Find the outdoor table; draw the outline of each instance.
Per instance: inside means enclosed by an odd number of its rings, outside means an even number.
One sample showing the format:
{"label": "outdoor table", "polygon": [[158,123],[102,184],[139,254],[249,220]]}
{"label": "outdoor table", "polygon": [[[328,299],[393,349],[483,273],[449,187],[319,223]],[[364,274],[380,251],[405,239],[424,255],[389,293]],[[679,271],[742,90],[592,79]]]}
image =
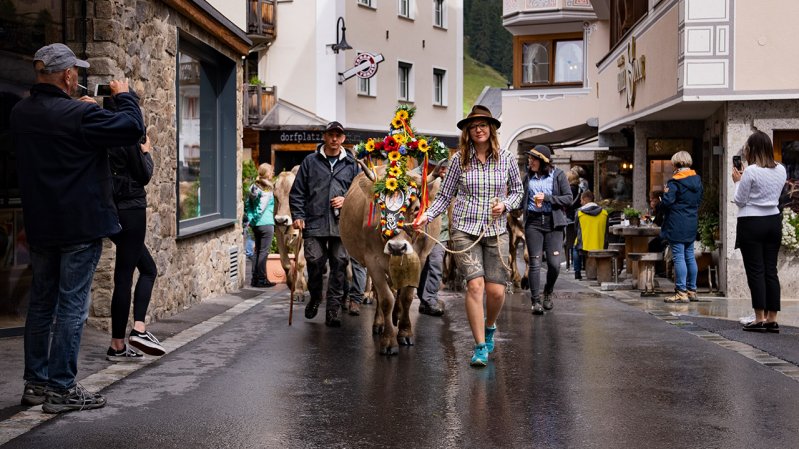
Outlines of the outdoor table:
{"label": "outdoor table", "polygon": [[611,234],[623,236],[625,244],[626,264],[629,273],[633,279],[638,279],[638,264],[628,256],[632,253],[643,253],[648,252],[648,244],[651,239],[660,234],[660,227],[653,225],[630,226],[618,225],[614,225],[609,228]]}

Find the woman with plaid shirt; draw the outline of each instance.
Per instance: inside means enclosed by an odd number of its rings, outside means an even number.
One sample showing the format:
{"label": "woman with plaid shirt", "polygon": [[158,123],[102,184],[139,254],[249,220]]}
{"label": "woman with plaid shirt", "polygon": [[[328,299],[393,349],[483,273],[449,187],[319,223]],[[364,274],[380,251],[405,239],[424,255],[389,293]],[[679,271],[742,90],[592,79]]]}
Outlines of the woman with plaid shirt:
{"label": "woman with plaid shirt", "polygon": [[[509,257],[506,212],[518,208],[523,194],[521,180],[516,158],[508,152],[500,149],[497,134],[500,123],[485,106],[476,105],[465,119],[458,122],[457,127],[462,130],[458,153],[454,155],[449,171],[438,194],[428,210],[415,221],[414,226],[418,230],[446,210],[454,199],[454,206],[450,221],[450,240],[459,273],[467,283],[466,310],[475,343],[471,365],[478,367],[487,366],[488,354],[494,350],[495,343],[496,321],[504,303],[506,286],[510,278],[510,271],[506,262]],[[486,297],[485,314],[483,300],[484,292]]]}

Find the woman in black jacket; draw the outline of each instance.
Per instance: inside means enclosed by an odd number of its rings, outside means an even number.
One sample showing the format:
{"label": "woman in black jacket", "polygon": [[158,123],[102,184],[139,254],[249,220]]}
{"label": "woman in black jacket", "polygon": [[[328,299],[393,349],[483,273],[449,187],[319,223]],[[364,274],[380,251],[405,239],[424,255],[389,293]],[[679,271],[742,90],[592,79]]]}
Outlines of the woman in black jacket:
{"label": "woman in black jacket", "polygon": [[[553,308],[551,295],[560,270],[560,262],[563,249],[564,229],[567,224],[566,210],[571,206],[573,198],[565,173],[551,164],[551,151],[546,145],[538,145],[528,152],[528,170],[523,182],[524,197],[521,205],[524,209],[525,234],[529,259],[529,278],[532,300],[532,313],[538,315]],[[543,252],[546,251],[547,266],[547,276],[543,291],[543,304],[540,292],[540,275]]]}
{"label": "woman in black jacket", "polygon": [[[139,275],[133,296],[133,308],[134,324],[128,339],[129,344],[149,355],[160,356],[166,353],[156,337],[146,330],[144,322],[157,272],[156,265],[144,242],[146,233],[146,213],[147,201],[144,186],[148,184],[152,176],[154,166],[149,138],[145,136],[141,143],[133,146],[112,148],[108,150],[110,167],[112,175],[114,201],[117,207],[122,231],[110,237],[116,247],[116,253],[114,273],[114,288],[111,304],[112,338],[106,358],[111,361],[139,361],[143,356],[124,343],[131,302],[131,292],[134,270],[138,267]],[[108,109],[113,108],[113,103],[108,102],[103,106]]]}

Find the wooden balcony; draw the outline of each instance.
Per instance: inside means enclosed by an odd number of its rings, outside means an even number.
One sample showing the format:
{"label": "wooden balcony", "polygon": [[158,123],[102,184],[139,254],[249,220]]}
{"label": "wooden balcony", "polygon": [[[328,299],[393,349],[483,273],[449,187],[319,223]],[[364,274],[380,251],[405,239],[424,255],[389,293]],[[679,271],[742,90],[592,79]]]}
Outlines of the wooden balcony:
{"label": "wooden balcony", "polygon": [[590,0],[503,0],[503,26],[508,27],[556,23],[589,21],[598,19]]}
{"label": "wooden balcony", "polygon": [[276,104],[277,100],[277,91],[276,86],[271,86],[251,85],[246,86],[247,92],[246,98],[247,124],[252,125],[258,124]]}
{"label": "wooden balcony", "polygon": [[276,0],[248,0],[249,5],[247,18],[248,26],[247,34],[254,44],[262,44],[266,42],[274,41],[276,37]]}

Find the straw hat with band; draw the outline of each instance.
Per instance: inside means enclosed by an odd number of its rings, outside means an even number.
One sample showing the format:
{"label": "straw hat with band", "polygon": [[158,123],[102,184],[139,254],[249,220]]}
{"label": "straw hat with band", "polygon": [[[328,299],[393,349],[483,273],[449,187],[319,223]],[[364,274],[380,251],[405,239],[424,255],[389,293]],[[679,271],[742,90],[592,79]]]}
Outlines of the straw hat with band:
{"label": "straw hat with band", "polygon": [[501,126],[501,122],[492,116],[491,111],[486,107],[482,105],[475,105],[470,112],[467,117],[461,120],[457,123],[457,127],[462,130],[466,126],[473,120],[482,119],[494,124],[497,129]]}
{"label": "straw hat with band", "polygon": [[534,157],[548,164],[552,163],[551,162],[551,151],[548,146],[544,145],[536,145],[534,148],[528,151],[528,156]]}

